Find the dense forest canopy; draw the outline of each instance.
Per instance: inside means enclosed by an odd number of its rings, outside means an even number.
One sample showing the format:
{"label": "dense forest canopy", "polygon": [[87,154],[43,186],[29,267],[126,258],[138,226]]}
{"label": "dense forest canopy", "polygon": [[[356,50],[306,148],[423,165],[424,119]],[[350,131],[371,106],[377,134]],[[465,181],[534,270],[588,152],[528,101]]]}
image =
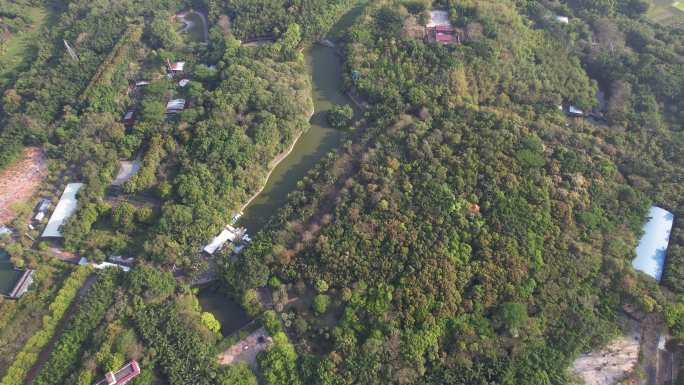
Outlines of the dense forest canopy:
{"label": "dense forest canopy", "polygon": [[[34,241],[39,233],[22,217],[12,222],[18,236],[0,239],[15,264],[35,268],[42,294],[0,304],[0,346],[9,358],[1,360],[2,384],[21,384],[28,378],[39,384],[89,384],[132,359],[144,367],[134,384],[559,384],[573,380],[569,367],[581,353],[603,346],[619,334],[625,307],[665,321],[678,342],[684,335],[684,243],[680,220],[675,221],[662,286],[630,266],[650,204],[660,205],[681,218],[684,192],[684,30],[649,21],[647,0],[382,0],[362,2],[347,0],[244,0],[0,1],[0,27],[15,34],[32,22],[20,15],[25,7],[39,7],[47,13],[45,35],[31,44],[21,65],[3,77],[0,123],[0,170],[13,161],[25,145],[41,146],[49,159],[48,190],[58,195],[66,182],[83,181],[76,213],[64,224],[62,242]],[[315,85],[305,60],[306,48],[327,37],[325,43],[342,63],[345,90],[363,113],[341,104],[325,112],[328,125],[348,133],[348,141],[319,161],[241,253],[228,246],[210,256],[200,251],[262,187],[274,164],[310,129]],[[222,336],[220,322],[201,306],[191,282],[207,272],[219,273],[213,287],[228,301],[238,301],[252,320],[233,335]],[[272,344],[248,364],[220,366],[216,357],[241,338],[263,326]],[[70,267],[54,258],[58,247],[98,263],[114,256],[135,258],[131,272]],[[439,44],[425,26],[434,10],[445,11],[458,39],[452,44]],[[207,38],[192,39],[176,15],[191,8],[207,16]],[[117,186],[112,185],[122,160],[139,165],[138,172]],[[15,342],[5,343],[22,320],[33,320]],[[569,106],[585,111],[582,117],[568,117]],[[175,62],[184,62],[184,70],[171,70]]]}

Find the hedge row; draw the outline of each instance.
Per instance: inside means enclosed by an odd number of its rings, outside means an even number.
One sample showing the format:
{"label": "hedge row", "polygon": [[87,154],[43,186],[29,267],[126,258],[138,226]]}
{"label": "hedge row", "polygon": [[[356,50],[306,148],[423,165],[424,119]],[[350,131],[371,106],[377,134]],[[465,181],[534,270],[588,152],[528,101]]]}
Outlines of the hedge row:
{"label": "hedge row", "polygon": [[63,286],[59,291],[52,302],[49,306],[50,314],[44,316],[42,322],[42,327],[38,332],[29,338],[26,344],[18,354],[0,383],[0,385],[22,385],[28,372],[35,364],[41,351],[53,336],[56,328],[66,311],[75,299],[78,292],[93,269],[84,265],[76,269],[65,281]]}
{"label": "hedge row", "polygon": [[106,58],[102,61],[95,74],[81,95],[80,102],[86,101],[91,97],[92,91],[95,87],[101,84],[110,84],[115,67],[123,62],[126,57],[124,53],[128,52],[130,44],[140,41],[143,31],[143,24],[135,24],[130,25],[110,52]]}
{"label": "hedge row", "polygon": [[118,269],[109,269],[98,273],[98,279],[80,305],[78,310],[69,323],[39,374],[34,383],[36,385],[64,384],[64,379],[76,365],[80,356],[80,352],[85,348],[84,343],[87,338],[102,320],[114,301],[114,291],[117,285],[118,277],[120,277]]}

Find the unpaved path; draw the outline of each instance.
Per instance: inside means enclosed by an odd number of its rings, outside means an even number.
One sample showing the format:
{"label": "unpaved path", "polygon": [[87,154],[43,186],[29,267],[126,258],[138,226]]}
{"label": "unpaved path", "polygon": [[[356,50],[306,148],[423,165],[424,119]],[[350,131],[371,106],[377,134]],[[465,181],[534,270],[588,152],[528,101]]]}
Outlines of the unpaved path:
{"label": "unpaved path", "polygon": [[46,173],[46,160],[42,150],[36,147],[29,147],[24,150],[20,158],[3,170],[0,174],[0,225],[5,224],[12,220],[15,216],[12,206],[18,203],[24,202],[32,197]]}

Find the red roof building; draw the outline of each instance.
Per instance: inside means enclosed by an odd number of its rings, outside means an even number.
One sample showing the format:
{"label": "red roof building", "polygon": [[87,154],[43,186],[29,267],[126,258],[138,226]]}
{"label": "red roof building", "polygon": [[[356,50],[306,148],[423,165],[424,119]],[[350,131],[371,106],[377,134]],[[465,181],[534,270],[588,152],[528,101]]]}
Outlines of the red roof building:
{"label": "red roof building", "polygon": [[455,30],[452,26],[448,25],[438,25],[434,27],[436,32],[451,33],[453,33]]}
{"label": "red roof building", "polygon": [[94,384],[95,385],[124,385],[140,374],[140,368],[137,362],[133,360],[117,371],[115,372],[109,372],[106,374],[104,379]]}
{"label": "red roof building", "polygon": [[438,42],[443,43],[452,43],[456,41],[455,37],[453,35],[444,33],[437,32],[435,36],[435,40]]}

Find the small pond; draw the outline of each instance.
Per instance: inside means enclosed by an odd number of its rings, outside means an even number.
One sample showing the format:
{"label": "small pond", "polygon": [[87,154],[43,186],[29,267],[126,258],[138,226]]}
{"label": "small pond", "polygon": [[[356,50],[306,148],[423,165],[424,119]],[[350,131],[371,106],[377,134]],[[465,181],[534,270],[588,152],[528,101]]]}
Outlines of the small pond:
{"label": "small pond", "polygon": [[20,277],[22,273],[14,268],[9,258],[9,255],[5,251],[0,249],[0,294],[8,294],[14,287],[17,281]]}
{"label": "small pond", "polygon": [[230,335],[237,331],[249,323],[252,319],[242,308],[238,303],[232,300],[212,286],[199,289],[198,298],[203,311],[212,313],[217,320],[221,323],[221,334],[225,337]]}
{"label": "small pond", "polygon": [[636,250],[637,257],[634,259],[632,264],[635,269],[643,272],[653,277],[659,282],[662,275],[671,230],[673,225],[674,215],[668,211],[658,207],[654,206],[650,209],[648,222],[644,225],[644,235],[640,240]]}

